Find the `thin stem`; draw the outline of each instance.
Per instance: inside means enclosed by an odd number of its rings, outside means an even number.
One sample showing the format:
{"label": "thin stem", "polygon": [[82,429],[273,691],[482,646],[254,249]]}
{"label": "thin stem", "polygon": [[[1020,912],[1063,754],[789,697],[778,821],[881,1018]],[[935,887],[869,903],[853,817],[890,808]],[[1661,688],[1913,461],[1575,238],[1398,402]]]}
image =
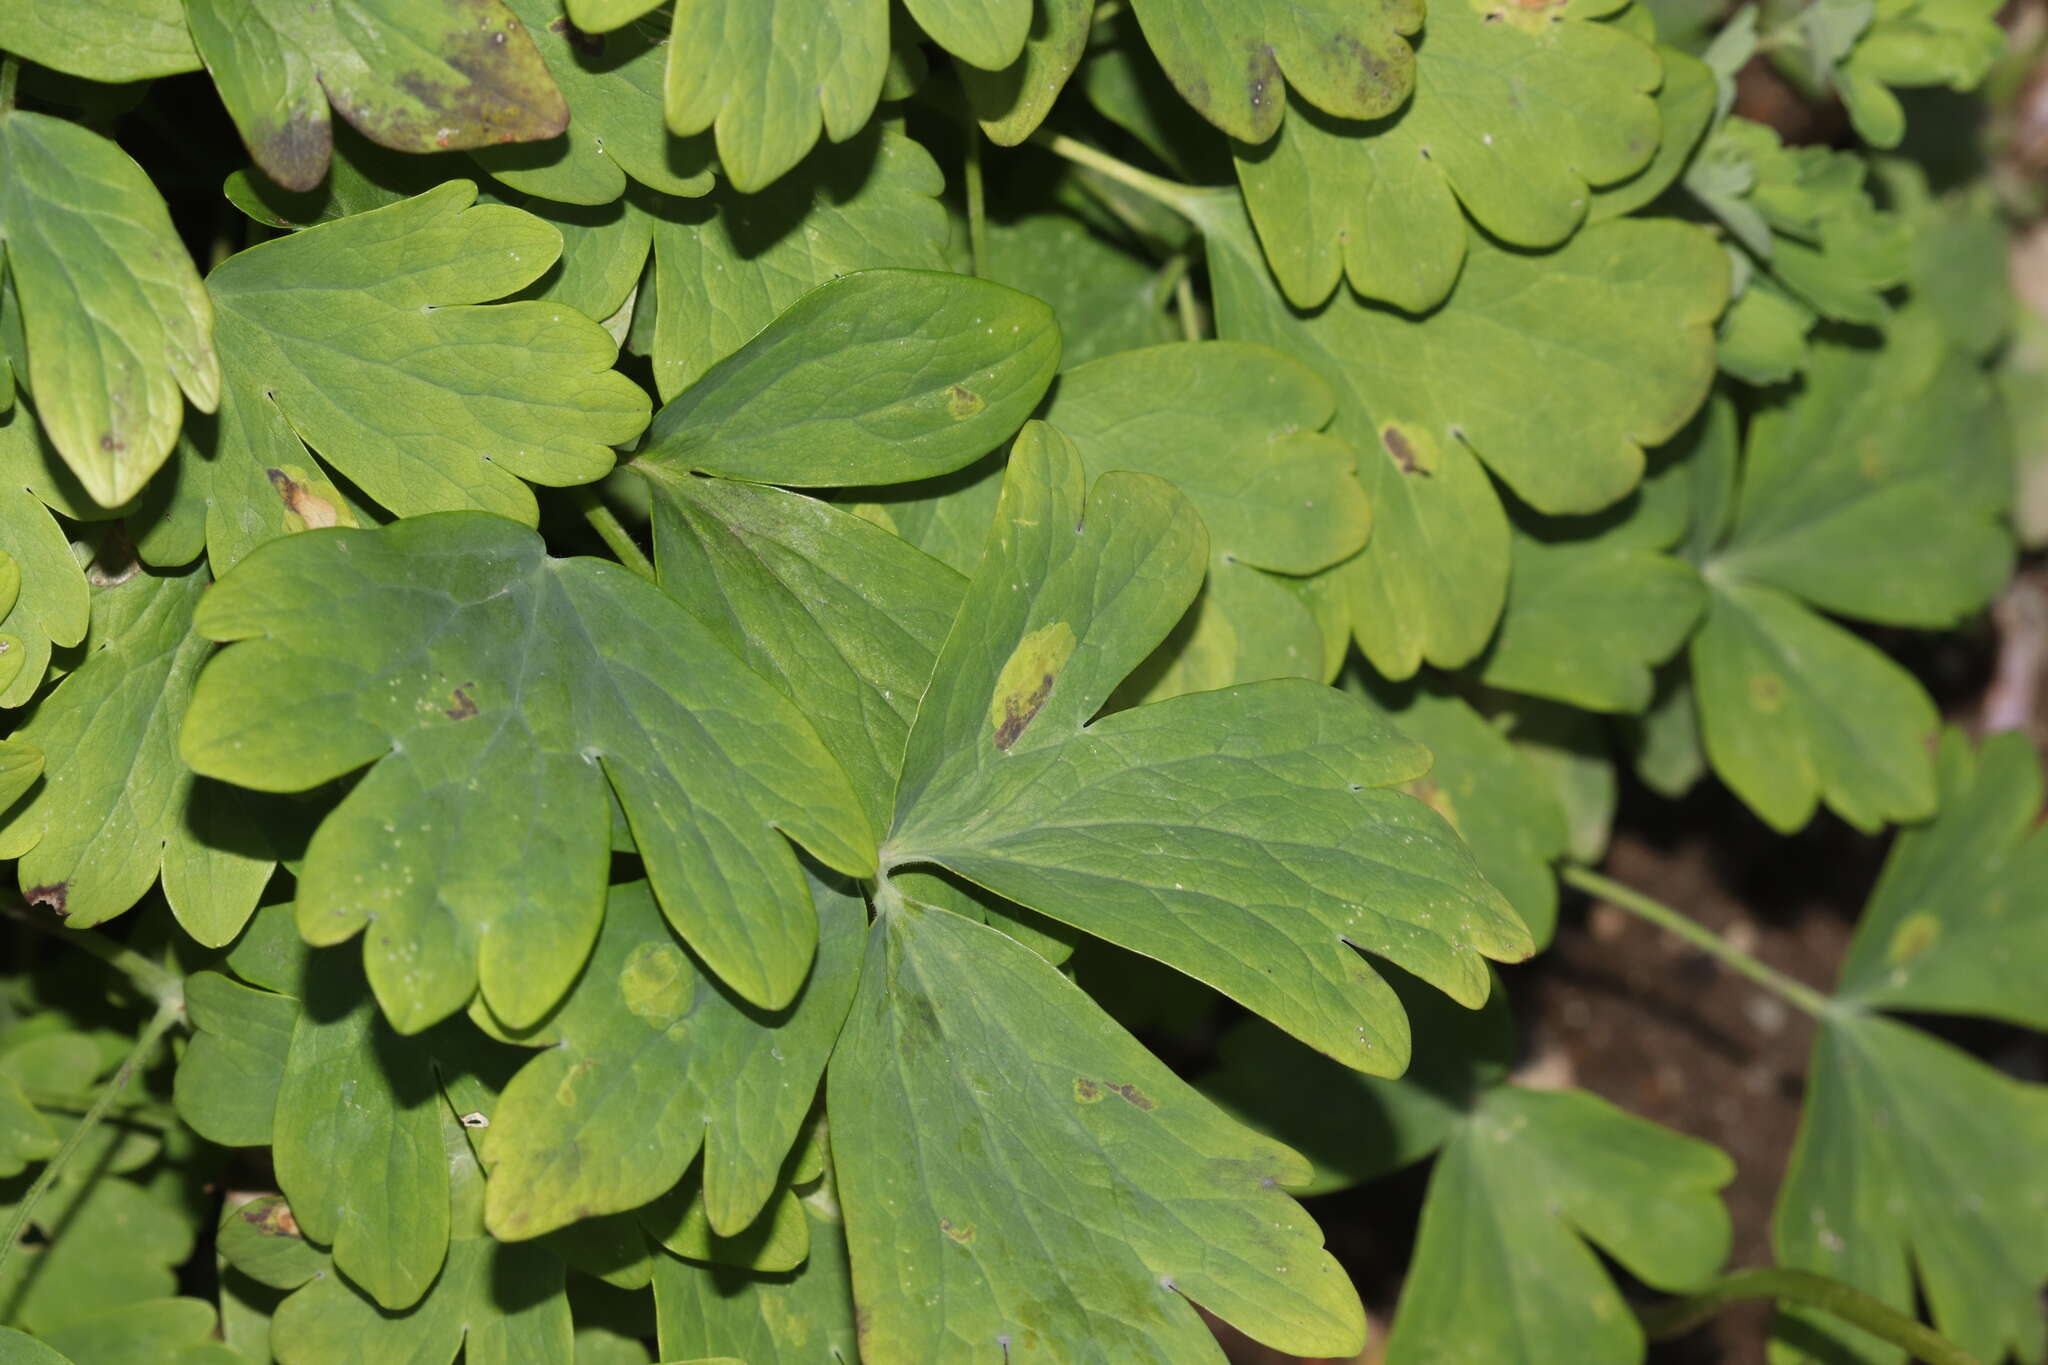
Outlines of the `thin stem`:
{"label": "thin stem", "polygon": [[1194,221],[1193,206],[1196,192],[1187,186],[1155,176],[1087,144],[1065,135],[1040,131],[1031,140],[1065,159],[1095,171]]}
{"label": "thin stem", "polygon": [[982,137],[980,129],[970,111],[963,120],[966,145],[964,180],[971,273],[978,277],[985,277],[987,256],[985,195],[982,159]]}
{"label": "thin stem", "polygon": [[134,1046],[78,1124],[49,1162],[44,1166],[11,1217],[0,1243],[0,1273],[18,1246],[35,1209],[96,1126],[106,1114],[148,1054],[183,1014],[182,999],[167,999],[162,1002]]}
{"label": "thin stem", "polygon": [[1699,948],[1816,1019],[1829,1013],[1831,1006],[1826,997],[1726,942],[1723,938],[1679,912],[1589,868],[1567,865],[1559,874],[1562,881],[1601,898],[1657,925]]}
{"label": "thin stem", "polygon": [[119,971],[140,994],[157,1003],[182,1005],[184,984],[178,975],[129,948],[93,930],[64,928],[47,921],[16,900],[0,900],[0,913],[48,936],[82,949]]}
{"label": "thin stem", "polygon": [[1202,308],[1194,290],[1192,276],[1184,273],[1176,282],[1175,291],[1176,311],[1179,317],[1184,338],[1189,341],[1200,341],[1206,333],[1206,322]]}
{"label": "thin stem", "polygon": [[1977,1365],[1975,1358],[1912,1317],[1855,1288],[1804,1270],[1764,1268],[1734,1271],[1695,1295],[1640,1312],[1646,1334],[1655,1340],[1679,1336],[1715,1315],[1722,1307],[1737,1301],[1766,1298],[1817,1309],[1905,1350],[1927,1365]]}
{"label": "thin stem", "polygon": [[16,96],[19,74],[19,60],[10,54],[0,60],[0,113],[11,112],[16,106]]}
{"label": "thin stem", "polygon": [[588,485],[570,487],[568,491],[586,521],[625,567],[650,580],[657,579],[654,566],[614,513]]}

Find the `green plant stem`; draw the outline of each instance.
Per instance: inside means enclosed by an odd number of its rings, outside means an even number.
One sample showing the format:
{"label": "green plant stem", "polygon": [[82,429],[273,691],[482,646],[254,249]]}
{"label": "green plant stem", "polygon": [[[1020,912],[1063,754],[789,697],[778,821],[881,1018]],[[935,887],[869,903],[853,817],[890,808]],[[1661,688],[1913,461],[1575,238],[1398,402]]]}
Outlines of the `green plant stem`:
{"label": "green plant stem", "polygon": [[0,901],[0,912],[38,932],[84,950],[120,972],[140,994],[160,1005],[172,1005],[182,1008],[183,982],[178,975],[129,948],[91,929],[69,929],[47,922],[17,900]]}
{"label": "green plant stem", "polygon": [[1171,209],[1192,221],[1197,221],[1193,208],[1196,192],[1189,187],[1153,175],[1087,144],[1062,134],[1040,132],[1030,140],[1067,160],[1097,172]]}
{"label": "green plant stem", "polygon": [[1763,1269],[1734,1271],[1695,1295],[1640,1312],[1646,1334],[1654,1340],[1679,1336],[1707,1320],[1732,1302],[1765,1298],[1817,1309],[1905,1350],[1927,1365],[1977,1365],[1975,1358],[1913,1318],[1858,1289],[1800,1269]]}
{"label": "green plant stem", "polygon": [[1589,868],[1568,865],[1558,874],[1563,882],[1599,897],[1658,926],[1701,949],[1799,1009],[1819,1019],[1831,1009],[1828,998],[1731,945],[1719,936],[1681,913]]}
{"label": "green plant stem", "polygon": [[970,111],[963,120],[966,149],[964,167],[964,186],[971,273],[977,277],[986,277],[987,250],[985,193],[982,159],[982,134]]}
{"label": "green plant stem", "polygon": [[1206,332],[1206,322],[1201,306],[1194,289],[1191,275],[1183,273],[1176,283],[1175,290],[1176,309],[1185,341],[1197,341],[1203,339]]}
{"label": "green plant stem", "polygon": [[0,59],[0,113],[11,112],[16,106],[17,90],[19,74],[19,60],[11,54]]}
{"label": "green plant stem", "polygon": [[93,1130],[105,1116],[144,1059],[183,1014],[182,997],[163,1001],[135,1044],[68,1138],[38,1175],[9,1220],[4,1236],[0,1236],[0,1274],[17,1248],[36,1207]]}
{"label": "green plant stem", "polygon": [[573,487],[567,490],[576,502],[585,520],[624,566],[650,581],[657,579],[654,566],[613,512],[593,489],[586,485]]}

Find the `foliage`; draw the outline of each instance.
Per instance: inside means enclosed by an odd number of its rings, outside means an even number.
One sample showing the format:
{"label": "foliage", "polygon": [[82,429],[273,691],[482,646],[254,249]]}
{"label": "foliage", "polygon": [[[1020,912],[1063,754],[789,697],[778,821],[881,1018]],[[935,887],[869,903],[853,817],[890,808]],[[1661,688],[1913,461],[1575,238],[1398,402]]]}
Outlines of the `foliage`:
{"label": "foliage", "polygon": [[[1599,889],[1715,953],[1819,1020],[1805,1111],[1774,1222],[1779,1294],[1778,1358],[1879,1365],[1908,1342],[2039,1361],[2048,1252],[2048,1100],[1899,1012],[2048,1027],[2040,764],[2017,739],[1964,740],[1879,632],[1950,630],[1982,613],[2012,569],[2002,217],[1994,192],[1917,148],[1925,87],[1976,88],[2004,48],[1984,0],[1829,0],[1719,19],[1625,0],[675,0],[20,0],[0,26],[0,855],[14,864],[0,1042],[0,1361],[320,1365],[348,1361],[1221,1361],[1209,1316],[1292,1355],[1354,1355],[1368,1318],[1307,1199],[1433,1160],[1388,1360],[1641,1360],[1659,1295],[1727,1295],[1729,1158],[1708,1144],[1520,1072],[1504,974],[1552,939],[1564,883]],[[1770,828],[1904,826],[1828,998],[1594,874],[1628,773],[1668,797],[1713,776]],[[1739,110],[1736,74],[1766,60],[1815,94],[1838,93],[1860,144],[1798,146]]]}

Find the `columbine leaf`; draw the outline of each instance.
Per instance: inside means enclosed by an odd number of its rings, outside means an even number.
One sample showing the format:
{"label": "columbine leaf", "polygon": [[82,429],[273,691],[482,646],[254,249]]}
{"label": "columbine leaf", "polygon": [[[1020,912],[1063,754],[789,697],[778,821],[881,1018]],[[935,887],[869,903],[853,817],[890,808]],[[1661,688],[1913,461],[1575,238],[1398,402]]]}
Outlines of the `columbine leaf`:
{"label": "columbine leaf", "polygon": [[162,1297],[113,1307],[96,1316],[47,1332],[39,1349],[43,1354],[7,1357],[11,1365],[45,1365],[46,1361],[89,1365],[224,1365],[215,1340],[215,1313],[211,1305],[199,1299]]}
{"label": "columbine leaf", "polygon": [[50,439],[93,499],[110,508],[130,500],[169,455],[182,421],[184,397],[206,412],[219,402],[221,378],[212,338],[213,309],[159,194],[139,166],[112,142],[63,119],[11,109],[0,115],[0,228],[28,352],[27,381]]}
{"label": "columbine leaf", "polygon": [[168,577],[142,572],[95,595],[85,661],[53,690],[14,736],[53,757],[42,784],[0,824],[0,856],[20,859],[17,872],[24,897],[62,913],[71,926],[90,926],[125,912],[164,874],[165,892],[181,925],[200,942],[215,947],[232,939],[251,913],[273,867],[269,855],[248,848],[250,831],[241,831],[240,847],[209,843],[197,832],[209,823],[208,806],[234,797],[208,783],[198,783],[176,756],[176,736],[210,645],[190,630],[195,605],[208,584],[203,570]]}
{"label": "columbine leaf", "polygon": [[757,196],[720,189],[701,200],[667,204],[654,231],[656,314],[653,355],[656,383],[664,402],[682,392],[814,287],[851,271],[886,266],[944,269],[949,225],[937,198],[944,181],[928,152],[900,132],[876,125],[847,145],[817,154],[796,173]]}
{"label": "columbine leaf", "polygon": [[290,189],[311,190],[326,173],[332,146],[328,103],[372,142],[413,153],[546,139],[561,133],[570,113],[524,25],[500,0],[356,0],[348,5],[294,3],[290,0],[186,0],[191,36],[256,163],[275,181]]}
{"label": "columbine leaf", "polygon": [[702,1147],[706,1166],[700,1204],[711,1231],[731,1237],[745,1230],[770,1200],[783,1159],[795,1143],[856,985],[864,911],[861,899],[814,876],[809,885],[820,914],[819,952],[803,991],[787,1009],[771,1016],[733,999],[695,965],[662,918],[644,883],[613,889],[597,947],[575,989],[539,1028],[515,1040],[545,1048],[504,1088],[481,1150],[492,1171],[485,1213],[492,1234],[507,1239],[530,1237],[582,1218],[638,1208],[675,1186]]}
{"label": "columbine leaf", "polygon": [[1722,545],[1705,558],[1712,602],[1691,653],[1705,747],[1717,773],[1770,824],[1785,831],[1801,827],[1821,801],[1860,829],[1924,816],[1933,810],[1934,789],[1928,746],[1938,719],[1920,684],[1880,652],[1803,605],[1897,625],[1946,626],[1981,605],[2004,582],[2013,547],[2001,519],[2007,492],[1997,401],[1976,355],[1952,349],[1926,310],[1915,305],[1897,316],[1881,348],[1840,337],[1816,342],[1803,389],[1753,421],[1736,514]]}
{"label": "columbine leaf", "polygon": [[1458,289],[1444,306],[1423,320],[1364,305],[1342,292],[1316,314],[1297,314],[1276,297],[1235,196],[1206,196],[1194,202],[1210,242],[1220,328],[1226,336],[1265,342],[1309,364],[1337,390],[1336,432],[1360,443],[1360,477],[1376,518],[1372,544],[1340,569],[1352,631],[1377,671],[1391,678],[1409,677],[1423,660],[1449,667],[1465,664],[1483,648],[1498,618],[1508,579],[1507,518],[1481,467],[1482,460],[1539,511],[1593,511],[1626,494],[1643,473],[1642,447],[1674,435],[1703,399],[1714,368],[1711,324],[1726,295],[1725,260],[1704,234],[1682,224],[1628,220],[1589,226],[1558,251],[1541,256],[1510,253],[1475,239]]}
{"label": "columbine leaf", "polygon": [[0,1301],[7,1304],[11,1320],[46,1338],[66,1329],[90,1326],[114,1310],[175,1294],[178,1268],[192,1252],[196,1232],[184,1208],[132,1179],[93,1172],[97,1154],[89,1148],[81,1150],[79,1167],[67,1169],[37,1204],[30,1222],[43,1240],[15,1247],[0,1283]]}
{"label": "columbine leaf", "polygon": [[1415,96],[1394,117],[1373,125],[1336,122],[1299,109],[1268,145],[1237,148],[1238,178],[1274,273],[1292,303],[1305,308],[1321,303],[1346,275],[1357,292],[1420,313],[1447,296],[1465,255],[1467,235],[1459,206],[1495,237],[1521,247],[1548,247],[1564,241],[1585,219],[1594,186],[1619,182],[1645,169],[1658,145],[1660,118],[1652,96],[1663,75],[1652,45],[1596,17],[1620,6],[1613,0],[1581,5],[1501,3],[1444,4],[1431,12],[1426,41],[1415,58]]}
{"label": "columbine leaf", "polygon": [[56,1153],[60,1142],[57,1132],[41,1112],[31,1104],[12,1075],[0,1069],[0,1179],[9,1179],[20,1174],[30,1163],[44,1161]]}
{"label": "columbine leaf", "polygon": [[[1298,1354],[1343,1354],[1359,1347],[1364,1323],[1354,1292],[1305,1216],[1278,1188],[1307,1174],[1300,1157],[1230,1121],[1135,1042],[1045,960],[999,933],[948,913],[897,900],[872,928],[862,989],[830,1070],[828,1101],[838,1184],[847,1219],[864,1355],[919,1360],[1087,1346],[1104,1360],[1221,1360],[1221,1352],[1182,1294],[1259,1338]],[[973,1153],[959,1151],[953,1133],[979,1134]],[[991,1180],[988,1163],[998,1163],[1008,1178]]]}
{"label": "columbine leaf", "polygon": [[1869,23],[1831,75],[1859,136],[1876,147],[1896,147],[1904,134],[1904,111],[1891,87],[1946,86],[1957,91],[1975,88],[2006,48],[2005,34],[1996,21],[1996,0],[1878,0]]}
{"label": "columbine leaf", "polygon": [[1429,773],[1408,783],[1405,790],[1441,814],[1466,844],[1490,884],[1499,889],[1531,931],[1538,948],[1548,943],[1556,922],[1557,892],[1554,864],[1566,854],[1566,821],[1560,800],[1500,728],[1439,684],[1419,682],[1409,685],[1368,684],[1364,689],[1385,707],[1398,730],[1426,747],[1434,758]]}
{"label": "columbine leaf", "polygon": [[969,103],[984,133],[996,144],[1011,147],[1024,141],[1046,117],[1069,77],[1079,65],[1088,42],[1094,10],[1091,0],[1040,0],[1022,54],[1002,69],[985,71],[970,63],[956,68]]}
{"label": "columbine leaf", "polygon": [[12,607],[0,619],[0,659],[8,673],[0,688],[0,706],[21,706],[39,691],[54,645],[72,646],[84,638],[90,620],[90,595],[82,570],[74,558],[67,537],[31,486],[39,481],[44,460],[41,433],[26,407],[18,404],[0,424],[0,547],[14,564],[20,585]]}
{"label": "columbine leaf", "polygon": [[1422,28],[1422,6],[1410,0],[1378,0],[1363,6],[1336,0],[1136,0],[1132,7],[1150,47],[1182,96],[1218,127],[1243,142],[1263,142],[1280,127],[1289,88],[1326,113],[1352,119],[1376,118],[1394,111],[1409,94],[1414,81],[1415,56],[1405,38]]}
{"label": "columbine leaf", "polygon": [[179,1116],[203,1137],[226,1146],[269,1146],[272,1139],[278,1097],[300,1008],[294,996],[248,987],[219,971],[204,971],[186,978],[186,1000],[194,1034],[179,1061],[174,1093]]}
{"label": "columbine leaf", "polygon": [[1062,363],[1074,368],[1107,355],[1166,342],[1178,335],[1166,310],[1171,284],[1143,258],[1115,244],[1077,219],[1063,214],[1032,214],[1010,223],[991,222],[987,228],[986,276],[1048,303],[1058,321],[1062,337]]}
{"label": "columbine leaf", "polygon": [[738,351],[715,366],[657,414],[638,458],[669,467],[793,487],[903,482],[953,471],[1003,442],[1037,406],[1058,365],[1060,331],[1048,306],[1002,285],[944,272],[871,270],[826,283],[802,297]]}
{"label": "columbine leaf", "polygon": [[382,758],[315,834],[299,878],[299,926],[313,943],[342,942],[377,918],[364,955],[379,1000],[401,1031],[413,1032],[461,1007],[479,986],[494,1013],[517,1028],[532,1024],[568,989],[597,935],[608,856],[609,783],[632,826],[658,899],[695,951],[740,995],[772,1009],[789,1002],[805,978],[816,934],[808,890],[783,830],[830,866],[853,875],[872,874],[874,836],[845,775],[798,711],[656,587],[609,562],[548,559],[539,536],[495,517],[452,514],[407,520],[381,531],[333,531],[274,542],[211,591],[197,623],[208,638],[251,642],[222,653],[206,672],[184,732],[183,751],[198,770],[262,790],[305,789]]}
{"label": "columbine leaf", "polygon": [[180,0],[23,0],[0,13],[0,48],[43,66],[94,81],[116,83],[148,79],[199,69],[200,61],[193,48]]}
{"label": "columbine leaf", "polygon": [[446,1262],[423,1298],[404,1312],[387,1311],[331,1270],[324,1270],[288,1297],[275,1312],[270,1344],[281,1365],[339,1365],[364,1359],[451,1361],[460,1349],[468,1361],[571,1365],[574,1333],[562,1262],[542,1246],[497,1243],[484,1234],[480,1221],[485,1182],[460,1125],[437,1094],[431,1107],[436,1111],[434,1159],[445,1167],[455,1206]]}
{"label": "columbine leaf", "polygon": [[573,126],[548,140],[478,150],[476,160],[495,177],[518,191],[570,203],[591,205],[609,203],[622,194],[629,178],[663,194],[696,197],[712,189],[711,148],[702,140],[686,142],[673,137],[662,123],[664,47],[648,23],[633,23],[609,33],[584,33],[563,16],[560,0],[505,0],[506,7],[521,20],[573,113]]}
{"label": "columbine leaf", "polygon": [[[1018,438],[994,527],[910,732],[884,868],[935,863],[1007,899],[1150,956],[1203,980],[1353,1066],[1395,1071],[1406,1061],[1407,1033],[1398,1006],[1352,948],[1383,954],[1469,1002],[1485,996],[1483,954],[1514,958],[1528,952],[1528,935],[1433,812],[1385,787],[1422,775],[1428,758],[1354,701],[1306,680],[1282,680],[1177,698],[1089,721],[1186,609],[1203,575],[1208,539],[1188,501],[1160,479],[1124,471],[1102,475],[1084,507],[1083,466],[1070,441],[1037,423]],[[1303,972],[1281,977],[1258,966],[1283,938],[1298,953]]]}
{"label": "columbine leaf", "polygon": [[[1663,81],[1654,95],[1661,125],[1656,151],[1647,166],[1627,179],[1608,185],[1594,185],[1587,216],[1591,222],[1627,215],[1651,204],[1684,175],[1717,113],[1718,93],[1714,70],[1679,48],[1659,43],[1656,50],[1663,68]],[[1641,12],[1632,9],[1621,12],[1624,16]]]}
{"label": "columbine leaf", "polygon": [[890,534],[837,507],[778,489],[673,475],[658,461],[640,460],[631,467],[653,476],[657,562],[664,587],[758,672],[800,706],[854,782],[875,829],[884,828],[890,817],[906,734],[966,587],[962,577]]}
{"label": "columbine leaf", "polygon": [[611,446],[631,440],[646,424],[647,397],[610,367],[617,348],[600,326],[561,305],[540,300],[473,307],[513,291],[542,275],[560,253],[560,234],[533,216],[500,205],[473,206],[474,184],[455,180],[409,200],[269,242],[234,256],[210,277],[230,379],[218,437],[193,490],[208,503],[208,539],[217,571],[286,529],[344,524],[333,500],[287,470],[312,465],[307,445],[378,502],[401,515],[471,506],[534,523],[537,503],[524,481],[570,485],[599,478],[613,466]]}
{"label": "columbine leaf", "polygon": [[836,1219],[826,1217],[813,1201],[805,1201],[810,1253],[803,1265],[790,1274],[737,1274],[667,1256],[656,1257],[653,1282],[662,1357],[669,1360],[852,1361],[858,1358],[858,1340],[845,1237]]}
{"label": "columbine leaf", "polygon": [[1641,1280],[1665,1291],[1696,1288],[1712,1277],[1726,1257],[1731,1238],[1730,1221],[1717,1192],[1734,1177],[1733,1163],[1717,1149],[1629,1114],[1582,1091],[1538,1092],[1505,1085],[1484,1090],[1443,1151],[1432,1173],[1412,1266],[1386,1349],[1390,1365],[1445,1359],[1562,1358],[1626,1365],[1643,1358],[1643,1334],[1588,1240]]}
{"label": "columbine leaf", "polygon": [[[684,135],[714,131],[720,164],[734,187],[745,193],[759,192],[797,165],[817,142],[821,128],[835,142],[846,142],[867,124],[881,91],[889,60],[888,9],[880,0],[694,0],[676,7],[669,44],[665,107],[669,127]],[[573,17],[593,27],[614,27],[614,15],[583,16],[597,5],[575,5]],[[636,0],[622,9],[637,13],[653,6]]]}

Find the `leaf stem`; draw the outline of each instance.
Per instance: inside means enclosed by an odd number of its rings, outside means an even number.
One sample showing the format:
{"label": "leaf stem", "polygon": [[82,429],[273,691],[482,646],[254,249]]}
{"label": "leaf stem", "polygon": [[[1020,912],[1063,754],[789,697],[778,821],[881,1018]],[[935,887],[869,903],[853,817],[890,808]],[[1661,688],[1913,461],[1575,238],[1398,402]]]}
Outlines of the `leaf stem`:
{"label": "leaf stem", "polygon": [[1097,172],[1170,209],[1191,221],[1198,222],[1193,207],[1195,191],[1187,186],[1153,175],[1089,145],[1066,135],[1040,131],[1031,140],[1067,160]]}
{"label": "leaf stem", "polygon": [[1903,1349],[1927,1365],[1977,1365],[1975,1358],[1915,1319],[1853,1287],[1808,1271],[1777,1268],[1754,1268],[1731,1273],[1694,1295],[1640,1311],[1645,1333],[1653,1339],[1667,1339],[1685,1333],[1712,1317],[1723,1307],[1737,1301],[1766,1298],[1818,1309]]}
{"label": "leaf stem", "polygon": [[[172,1106],[153,1101],[137,1100],[114,1105],[107,1115],[107,1121],[131,1124],[167,1132],[180,1122]],[[87,1113],[98,1099],[81,1093],[22,1086],[22,1094],[36,1108],[65,1113]]]}
{"label": "leaf stem", "polygon": [[12,112],[16,106],[18,80],[19,76],[19,60],[10,53],[0,59],[0,114]]}
{"label": "leaf stem", "polygon": [[1175,305],[1184,337],[1188,341],[1199,341],[1205,336],[1206,322],[1202,308],[1194,289],[1191,275],[1184,272],[1175,283]]}
{"label": "leaf stem", "polygon": [[70,1161],[113,1104],[148,1054],[183,1014],[182,996],[163,1000],[135,1044],[67,1139],[39,1174],[11,1216],[4,1235],[0,1235],[0,1274],[15,1251],[37,1206]]}
{"label": "leaf stem", "polygon": [[0,913],[52,938],[82,949],[120,972],[140,994],[161,1006],[170,1004],[182,1009],[183,981],[179,976],[137,952],[93,930],[62,928],[48,922],[17,900],[0,900]]}
{"label": "leaf stem", "polygon": [[1828,998],[1726,942],[1722,937],[1679,912],[1589,868],[1569,864],[1559,872],[1560,880],[1632,913],[1689,942],[1811,1016],[1821,1019],[1832,1010]]}
{"label": "leaf stem", "polygon": [[968,231],[970,270],[975,277],[986,277],[987,252],[985,191],[982,158],[982,136],[980,128],[970,111],[963,120],[966,148],[964,164],[964,185]]}
{"label": "leaf stem", "polygon": [[653,582],[657,577],[654,566],[614,513],[588,484],[566,489],[585,519],[623,566]]}

